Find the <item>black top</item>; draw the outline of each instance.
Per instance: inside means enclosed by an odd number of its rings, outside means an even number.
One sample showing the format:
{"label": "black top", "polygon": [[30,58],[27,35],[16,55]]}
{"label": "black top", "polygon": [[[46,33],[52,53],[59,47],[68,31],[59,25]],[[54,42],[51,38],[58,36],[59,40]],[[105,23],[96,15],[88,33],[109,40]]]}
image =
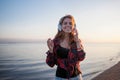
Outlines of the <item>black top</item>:
{"label": "black top", "polygon": [[[57,50],[57,58],[63,58],[61,59],[67,58],[68,54],[70,49],[64,48],[60,46]],[[59,77],[64,78],[68,78],[69,74],[68,71],[67,71],[64,69],[58,66],[56,72],[56,76]],[[79,75],[80,73],[80,72],[76,67],[75,65],[74,70],[74,72],[72,76],[69,77],[75,77]]]}
{"label": "black top", "polygon": [[59,48],[57,50],[57,58],[61,58],[62,59],[67,58],[69,50],[69,49],[61,47],[60,45]]}

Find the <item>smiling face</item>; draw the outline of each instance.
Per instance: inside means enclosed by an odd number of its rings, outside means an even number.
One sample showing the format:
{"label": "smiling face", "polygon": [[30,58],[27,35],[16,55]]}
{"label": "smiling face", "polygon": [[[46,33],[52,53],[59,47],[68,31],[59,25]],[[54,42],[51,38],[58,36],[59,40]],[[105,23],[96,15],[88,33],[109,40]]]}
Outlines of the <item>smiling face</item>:
{"label": "smiling face", "polygon": [[71,33],[74,27],[74,25],[73,27],[74,23],[73,20],[69,18],[65,18],[63,21],[62,26],[62,30],[66,33]]}
{"label": "smiling face", "polygon": [[58,32],[55,37],[55,39],[57,39],[64,40],[66,37],[67,35],[69,37],[69,41],[71,41],[68,43],[72,44],[70,43],[74,41],[74,30],[76,26],[74,18],[72,15],[67,15],[63,16],[62,18],[60,18],[58,26]]}

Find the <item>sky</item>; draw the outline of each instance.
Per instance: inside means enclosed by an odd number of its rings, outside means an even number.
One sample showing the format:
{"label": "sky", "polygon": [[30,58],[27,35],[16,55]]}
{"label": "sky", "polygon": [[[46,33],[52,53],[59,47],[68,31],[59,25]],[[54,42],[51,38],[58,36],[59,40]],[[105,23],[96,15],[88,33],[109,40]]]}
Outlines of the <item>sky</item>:
{"label": "sky", "polygon": [[57,26],[60,18],[67,14],[68,14],[72,15],[75,19],[79,35],[80,38],[85,42],[108,42],[119,43],[120,41],[120,0],[0,0],[0,40],[11,39],[16,40],[45,40],[49,38],[51,38],[53,39],[57,32]]}

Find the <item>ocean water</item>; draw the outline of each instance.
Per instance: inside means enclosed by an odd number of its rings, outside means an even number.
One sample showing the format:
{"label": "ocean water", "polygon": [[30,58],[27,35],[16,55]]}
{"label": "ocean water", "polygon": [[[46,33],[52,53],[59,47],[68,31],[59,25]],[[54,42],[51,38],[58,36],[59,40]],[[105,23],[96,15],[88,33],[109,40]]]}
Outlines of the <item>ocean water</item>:
{"label": "ocean water", "polygon": [[[45,62],[46,56],[46,52],[48,49],[46,42],[41,42],[39,43],[1,43],[0,46],[0,80],[54,80],[56,68],[56,66],[55,66],[52,68],[48,66]],[[82,72],[83,80],[89,80],[95,76],[102,72],[106,69],[117,63],[119,60],[120,62],[120,44],[116,44],[110,43],[112,44],[98,43],[87,43],[83,45],[86,53],[86,58],[80,63]]]}

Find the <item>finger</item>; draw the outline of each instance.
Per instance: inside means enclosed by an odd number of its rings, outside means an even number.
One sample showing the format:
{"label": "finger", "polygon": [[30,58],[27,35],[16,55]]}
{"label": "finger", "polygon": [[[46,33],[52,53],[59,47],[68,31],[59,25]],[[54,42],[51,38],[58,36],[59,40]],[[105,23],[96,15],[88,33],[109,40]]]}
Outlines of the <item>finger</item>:
{"label": "finger", "polygon": [[51,42],[52,47],[54,47],[54,43],[52,39]]}
{"label": "finger", "polygon": [[48,48],[49,46],[50,48],[51,41],[50,37],[47,41]]}
{"label": "finger", "polygon": [[75,31],[77,35],[78,33],[78,31],[75,27]]}
{"label": "finger", "polygon": [[50,38],[48,38],[47,43],[49,42]]}
{"label": "finger", "polygon": [[53,42],[54,41],[50,40],[50,46],[53,47]]}
{"label": "finger", "polygon": [[49,47],[49,40],[47,40],[47,44]]}
{"label": "finger", "polygon": [[47,41],[49,42],[51,39],[50,37]]}

